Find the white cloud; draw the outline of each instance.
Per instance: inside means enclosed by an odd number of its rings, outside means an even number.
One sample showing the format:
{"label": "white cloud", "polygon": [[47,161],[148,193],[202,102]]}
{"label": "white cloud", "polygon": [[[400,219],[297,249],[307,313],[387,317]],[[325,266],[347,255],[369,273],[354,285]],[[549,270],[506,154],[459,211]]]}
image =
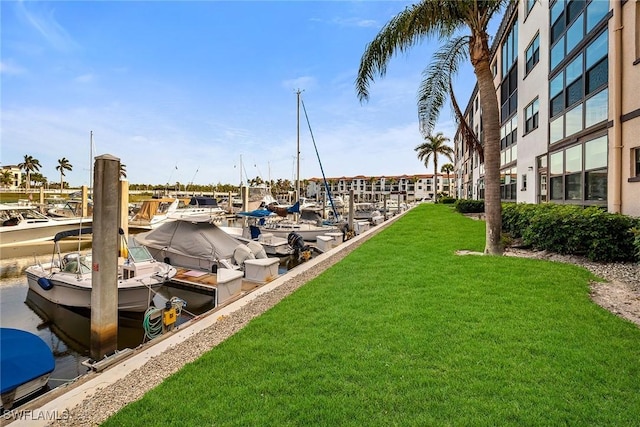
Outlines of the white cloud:
{"label": "white cloud", "polygon": [[10,61],[0,61],[0,72],[1,74],[10,75],[20,75],[26,73],[26,69],[23,68],[18,65],[16,65],[9,60]]}
{"label": "white cloud", "polygon": [[[60,51],[68,52],[78,49],[79,45],[57,21],[54,15],[54,10],[36,10],[31,8],[42,4],[42,3],[19,1],[16,8],[18,15],[22,18],[46,40],[51,46]],[[47,5],[56,3],[43,3]]]}

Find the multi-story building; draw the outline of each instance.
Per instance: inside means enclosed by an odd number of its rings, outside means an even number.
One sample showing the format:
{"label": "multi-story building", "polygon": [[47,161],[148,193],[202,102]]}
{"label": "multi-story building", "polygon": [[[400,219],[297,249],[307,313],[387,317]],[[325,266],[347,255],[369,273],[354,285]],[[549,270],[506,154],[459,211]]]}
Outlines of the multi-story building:
{"label": "multi-story building", "polygon": [[[420,175],[382,176],[362,176],[331,178],[327,178],[327,183],[331,192],[332,196],[342,196],[349,195],[352,189],[354,192],[354,201],[380,201],[383,196],[400,195],[404,203],[422,199],[432,199],[434,195],[434,174],[422,174]],[[306,196],[320,200],[325,196],[326,192],[323,178],[313,178],[308,180],[306,191]],[[437,185],[438,193],[455,195],[455,174],[438,174]]]}
{"label": "multi-story building", "polygon": [[[640,217],[640,97],[635,94],[640,93],[640,2],[629,0],[556,0],[549,1],[523,0],[512,5],[506,12],[492,45],[492,68],[500,108],[501,130],[501,188],[503,201],[534,203],[549,202],[603,207],[610,211]],[[480,198],[484,196],[483,165],[470,149],[471,144],[458,133],[455,138],[457,191],[462,198]],[[474,90],[464,113],[467,122],[482,142],[481,113],[478,109],[478,91]]]}
{"label": "multi-story building", "polygon": [[0,173],[7,173],[11,175],[12,179],[11,183],[3,184],[1,187],[11,191],[15,191],[19,188],[22,181],[22,170],[18,166],[14,165],[8,165],[0,167]]}

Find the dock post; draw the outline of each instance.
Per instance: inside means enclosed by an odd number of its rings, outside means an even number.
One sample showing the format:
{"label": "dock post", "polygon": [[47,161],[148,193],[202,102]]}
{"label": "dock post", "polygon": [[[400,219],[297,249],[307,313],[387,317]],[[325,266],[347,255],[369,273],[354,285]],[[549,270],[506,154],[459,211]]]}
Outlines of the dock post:
{"label": "dock post", "polygon": [[40,187],[39,196],[39,205],[40,213],[45,214],[47,209],[46,209],[44,197],[44,188],[42,187]]}
{"label": "dock post", "polygon": [[348,226],[349,230],[354,230],[354,191],[352,188],[349,192],[349,209],[348,222]]}
{"label": "dock post", "polygon": [[119,243],[120,255],[121,256],[126,258],[125,251],[126,247],[126,243],[128,240],[128,230],[129,208],[128,210],[129,202],[129,184],[128,180],[119,180],[120,187],[120,203],[119,226],[124,232],[124,239],[120,239]]}
{"label": "dock post", "polygon": [[80,213],[79,213],[81,217],[87,217],[88,215],[88,187],[84,184],[81,188],[81,209]]}
{"label": "dock post", "polygon": [[110,155],[106,154],[96,157],[94,171],[94,188],[93,199],[94,203],[93,222],[92,267],[91,318],[91,328],[90,355],[93,360],[97,361],[117,350],[118,306],[117,271],[119,240],[118,230],[119,220],[119,187],[120,159]]}

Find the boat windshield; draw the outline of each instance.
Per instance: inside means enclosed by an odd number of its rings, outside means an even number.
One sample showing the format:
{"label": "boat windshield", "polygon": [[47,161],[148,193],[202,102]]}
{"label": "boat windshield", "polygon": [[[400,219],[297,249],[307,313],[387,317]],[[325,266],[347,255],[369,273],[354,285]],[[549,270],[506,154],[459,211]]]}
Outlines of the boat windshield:
{"label": "boat windshield", "polygon": [[133,260],[135,262],[149,261],[153,259],[153,258],[149,252],[146,247],[140,246],[135,246],[133,247],[129,247],[129,255]]}

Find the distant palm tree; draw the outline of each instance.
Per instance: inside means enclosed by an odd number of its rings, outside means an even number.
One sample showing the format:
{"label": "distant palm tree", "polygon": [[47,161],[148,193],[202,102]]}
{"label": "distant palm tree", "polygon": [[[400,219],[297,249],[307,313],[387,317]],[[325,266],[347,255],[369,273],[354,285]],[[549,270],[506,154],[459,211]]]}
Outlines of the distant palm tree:
{"label": "distant palm tree", "polygon": [[[477,78],[482,114],[484,136],[483,141],[485,192],[486,234],[485,254],[502,254],[501,231],[500,166],[500,114],[491,66],[492,57],[489,43],[488,24],[508,3],[512,8],[518,3],[514,0],[423,0],[405,9],[390,20],[367,46],[361,60],[356,82],[356,92],[361,101],[368,100],[370,84],[376,75],[384,77],[388,62],[396,53],[405,52],[412,46],[434,36],[446,43],[439,53],[443,61],[435,60],[425,72],[425,83],[418,97],[418,108],[422,134],[429,135],[433,129],[450,88],[450,77],[462,60],[469,58]],[[455,37],[463,29],[470,31],[467,36]]]}
{"label": "distant palm tree", "polygon": [[126,164],[122,164],[121,162],[119,173],[120,179],[126,179],[127,177]]}
{"label": "distant palm tree", "polygon": [[438,156],[441,155],[446,156],[449,160],[453,161],[454,150],[445,143],[450,140],[440,132],[435,135],[429,135],[425,136],[425,142],[417,146],[414,150],[418,153],[418,158],[425,163],[426,168],[432,156],[433,157],[434,171],[434,201],[437,202],[438,186]]}
{"label": "distant palm tree", "polygon": [[454,171],[454,165],[450,163],[445,163],[441,168],[441,172],[447,174],[448,190],[448,195],[450,198],[451,194],[451,188],[450,173]]}
{"label": "distant palm tree", "polygon": [[13,182],[13,173],[8,169],[3,169],[0,175],[0,181],[3,186],[10,186]]}
{"label": "distant palm tree", "polygon": [[57,169],[60,173],[60,187],[61,193],[64,188],[64,182],[63,178],[65,175],[65,170],[71,171],[73,167],[70,163],[69,160],[64,157],[62,159],[58,159],[58,166],[56,166],[56,171]]}
{"label": "distant palm tree", "polygon": [[40,162],[36,159],[29,155],[24,155],[24,161],[18,165],[19,168],[25,171],[27,175],[26,178],[26,190],[29,191],[30,189],[31,177],[31,173],[35,171],[39,171],[41,166]]}

